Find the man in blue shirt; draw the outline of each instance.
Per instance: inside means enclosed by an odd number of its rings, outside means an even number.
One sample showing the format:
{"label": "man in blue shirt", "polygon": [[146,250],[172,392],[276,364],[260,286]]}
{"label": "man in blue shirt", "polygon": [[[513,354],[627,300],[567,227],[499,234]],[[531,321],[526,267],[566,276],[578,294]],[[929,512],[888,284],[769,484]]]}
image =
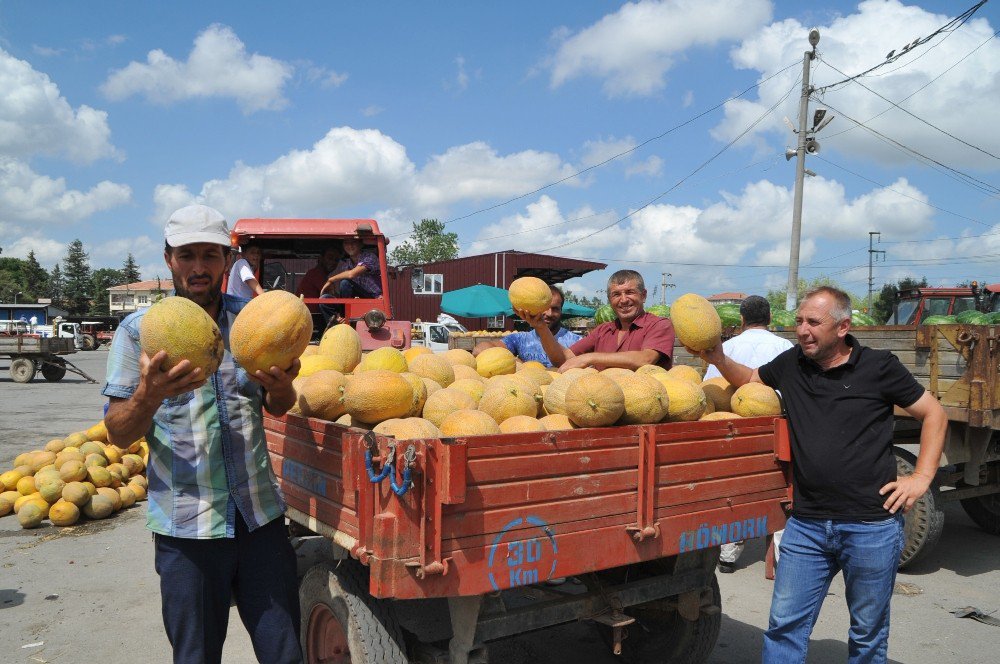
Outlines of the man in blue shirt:
{"label": "man in blue shirt", "polygon": [[[526,332],[519,332],[508,335],[501,340],[479,342],[472,351],[475,356],[487,348],[504,346],[523,362],[536,361],[547,367],[553,366],[542,346],[541,341],[537,333],[533,329]],[[543,319],[558,343],[568,348],[578,341],[583,337],[561,327],[562,311],[564,296],[561,290],[554,286],[550,286],[552,297],[549,307],[543,315]]]}

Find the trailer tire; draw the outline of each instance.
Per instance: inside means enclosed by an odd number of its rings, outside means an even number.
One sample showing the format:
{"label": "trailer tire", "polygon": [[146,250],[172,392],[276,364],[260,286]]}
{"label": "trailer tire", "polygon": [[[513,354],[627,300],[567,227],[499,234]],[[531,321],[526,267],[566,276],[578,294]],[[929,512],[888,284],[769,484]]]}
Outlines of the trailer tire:
{"label": "trailer tire", "polygon": [[[944,513],[936,504],[935,493],[931,489],[921,497],[905,515],[904,528],[904,542],[899,565],[899,570],[911,566],[926,558],[936,545],[942,535],[945,517]],[[916,459],[913,454],[902,448],[895,447],[897,470],[899,476],[909,475],[914,472]]]}
{"label": "trailer tire", "polygon": [[979,496],[960,500],[965,513],[981,528],[992,535],[1000,535],[1000,494],[989,494],[991,495]]}
{"label": "trailer tire", "polygon": [[88,334],[82,335],[83,341],[83,350],[90,351],[96,350],[99,346],[96,339],[94,335]]}
{"label": "trailer tire", "polygon": [[29,383],[35,376],[37,371],[37,367],[33,359],[26,357],[16,357],[11,362],[9,370],[12,380],[17,383]]}
{"label": "trailer tire", "polygon": [[[707,661],[713,650],[720,632],[722,616],[719,610],[703,611],[695,621],[687,621],[675,610],[663,606],[661,600],[635,607],[636,622],[628,628],[628,637],[622,643],[622,650],[628,661],[638,664],[702,664]],[[721,607],[721,594],[717,579],[713,574],[711,585],[714,607]],[[642,611],[643,606],[647,606],[650,611]]]}
{"label": "trailer tire", "polygon": [[319,662],[353,664],[408,664],[405,643],[401,629],[391,610],[390,603],[372,597],[368,592],[368,570],[354,559],[344,559],[337,564],[321,563],[311,568],[302,580],[299,591],[301,616],[301,640],[305,661],[310,664]]}
{"label": "trailer tire", "polygon": [[53,382],[57,382],[63,379],[67,372],[65,361],[57,358],[43,362],[41,366],[41,372],[46,381]]}

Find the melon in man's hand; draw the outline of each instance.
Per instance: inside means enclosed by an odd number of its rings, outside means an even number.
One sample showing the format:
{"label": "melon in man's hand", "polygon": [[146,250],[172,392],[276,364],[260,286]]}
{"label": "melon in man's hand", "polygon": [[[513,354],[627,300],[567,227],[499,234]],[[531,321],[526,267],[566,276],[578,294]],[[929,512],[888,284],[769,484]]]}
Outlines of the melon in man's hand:
{"label": "melon in man's hand", "polygon": [[225,350],[220,330],[216,324],[201,306],[186,298],[178,296],[169,296],[152,305],[142,318],[140,325],[140,346],[149,358],[164,349],[168,355],[161,367],[168,371],[186,358],[193,366],[201,368],[203,377],[208,377],[216,371],[221,363]]}
{"label": "melon in man's hand", "polygon": [[509,298],[514,311],[524,311],[532,315],[537,315],[546,311],[549,307],[552,297],[550,287],[543,281],[535,277],[521,277],[513,281],[508,290]]}
{"label": "melon in man's hand", "polygon": [[285,371],[306,349],[314,331],[310,311],[301,299],[286,291],[276,290],[263,293],[249,301],[235,318],[230,333],[230,348],[233,355],[242,367],[253,376],[258,369],[266,373],[273,365]]}

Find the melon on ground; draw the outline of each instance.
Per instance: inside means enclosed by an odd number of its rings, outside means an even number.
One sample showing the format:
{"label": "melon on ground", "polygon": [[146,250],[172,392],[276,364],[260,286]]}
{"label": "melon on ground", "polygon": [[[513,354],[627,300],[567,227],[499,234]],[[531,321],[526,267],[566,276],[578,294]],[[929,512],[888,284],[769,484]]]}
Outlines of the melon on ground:
{"label": "melon on ground", "polygon": [[545,431],[547,430],[544,424],[539,420],[534,417],[525,415],[516,415],[505,420],[498,425],[502,433],[521,433]]}
{"label": "melon on ground", "polygon": [[433,353],[417,355],[409,364],[409,371],[419,376],[429,378],[440,384],[443,387],[447,387],[453,383],[456,379],[455,371],[451,365],[442,357]]}
{"label": "melon on ground", "polygon": [[67,446],[63,439],[53,439],[46,443],[43,449],[50,452],[58,453]]}
{"label": "melon on ground", "polygon": [[490,388],[485,391],[478,405],[478,409],[488,414],[499,424],[512,417],[520,415],[535,417],[538,409],[538,404],[532,392],[515,383],[512,382],[506,385]]}
{"label": "melon on ground", "polygon": [[404,416],[408,418],[415,417],[419,417],[422,411],[428,395],[428,390],[424,378],[416,374],[409,372],[405,372],[400,375],[409,382],[413,395],[410,408]]}
{"label": "melon on ground", "polygon": [[516,367],[516,359],[512,352],[505,347],[493,347],[483,350],[476,358],[476,370],[482,376],[487,378],[498,375],[511,374],[515,373]]}
{"label": "melon on ground", "polygon": [[17,513],[17,519],[22,528],[29,529],[39,527],[46,516],[46,510],[35,504],[24,504]]}
{"label": "melon on ground", "polygon": [[702,421],[712,421],[736,419],[740,419],[742,417],[736,413],[725,411],[716,411],[704,415],[699,419]]}
{"label": "melon on ground", "polygon": [[573,423],[581,427],[596,427],[613,425],[623,414],[625,407],[623,390],[613,380],[598,374],[581,376],[570,385],[565,394],[565,402],[566,414]]}
{"label": "melon on ground", "polygon": [[5,491],[15,489],[19,480],[26,476],[21,472],[16,470],[12,470],[0,474],[0,490]]}
{"label": "melon on ground", "polygon": [[132,490],[130,486],[122,486],[117,489],[120,496],[122,509],[130,507],[136,503],[138,499],[136,493]]}
{"label": "melon on ground", "polygon": [[88,518],[95,519],[102,519],[108,517],[114,510],[114,502],[108,496],[97,494],[92,496],[88,502],[83,506],[82,511]]}
{"label": "melon on ground", "polygon": [[8,496],[0,494],[0,518],[9,514],[13,511],[14,500]]}
{"label": "melon on ground", "polygon": [[423,409],[423,417],[439,427],[447,415],[458,410],[477,410],[477,404],[470,395],[460,390],[452,388],[446,388],[429,395]]}
{"label": "melon on ground", "polygon": [[97,495],[107,497],[112,502],[114,511],[118,511],[122,506],[121,496],[116,489],[108,487],[97,487]]}
{"label": "melon on ground", "polygon": [[363,356],[361,362],[355,369],[355,374],[373,370],[392,371],[398,373],[402,373],[408,370],[407,362],[401,351],[389,346],[384,346],[374,350]]}
{"label": "melon on ground", "polygon": [[344,402],[344,392],[346,388],[346,380],[344,375],[338,371],[330,370],[321,370],[296,381],[297,398],[296,403],[299,412],[304,416],[334,421],[347,411]]}
{"label": "melon on ground", "polygon": [[743,417],[752,417],[773,415],[777,416],[781,414],[781,404],[777,393],[771,388],[761,383],[746,383],[736,390],[731,400],[732,411]]}
{"label": "melon on ground", "polygon": [[455,348],[444,352],[442,355],[451,365],[461,365],[476,369],[476,358],[468,350]]}
{"label": "melon on ground", "polygon": [[79,507],[85,504],[90,499],[90,494],[86,487],[79,481],[67,483],[64,487],[62,493],[62,500],[75,504]]}
{"label": "melon on ground", "polygon": [[82,432],[74,432],[63,439],[63,442],[66,447],[78,447],[88,441],[95,441],[106,442],[106,439],[96,436],[89,436],[89,430]]}
{"label": "melon on ground", "polygon": [[128,483],[128,487],[133,493],[136,497],[136,502],[141,501],[146,499],[147,495],[147,486],[142,484],[137,483],[134,479]]}
{"label": "melon on ground", "polygon": [[721,320],[716,310],[705,298],[693,293],[689,293],[678,298],[671,307],[671,318],[677,338],[686,347],[695,351],[703,351],[714,347],[720,343],[722,327]]}
{"label": "melon on ground", "polygon": [[705,412],[707,399],[700,386],[687,381],[671,377],[665,374],[652,374],[653,378],[659,381],[666,389],[668,396],[668,421],[691,421],[698,420]]}
{"label": "melon on ground", "polygon": [[702,382],[702,375],[700,371],[694,367],[689,365],[678,364],[673,366],[665,373],[669,376],[691,382],[696,385],[700,385]]}
{"label": "melon on ground", "polygon": [[552,293],[549,285],[536,277],[521,277],[514,280],[508,288],[509,299],[515,312],[524,311],[532,315],[538,315],[548,310],[552,300]]}
{"label": "melon on ground", "polygon": [[35,480],[33,476],[29,475],[20,478],[15,485],[18,492],[23,496],[30,495],[36,492]]}
{"label": "melon on ground", "polygon": [[403,416],[411,409],[413,398],[413,391],[408,381],[396,371],[373,369],[356,374],[345,386],[343,400],[346,412],[354,419],[374,424],[390,418]]}
{"label": "melon on ground", "polygon": [[666,390],[662,384],[654,378],[648,375],[636,374],[631,372],[627,375],[612,376],[612,380],[621,388],[624,396],[624,412],[618,421],[621,425],[638,424],[650,424],[662,421],[669,412],[669,398]]}
{"label": "melon on ground", "polygon": [[60,500],[50,507],[49,514],[49,518],[54,525],[59,526],[69,526],[74,524],[79,520],[81,512],[78,506],[74,503],[63,500]]}
{"label": "melon on ground", "polygon": [[340,366],[339,370],[345,373],[353,372],[362,359],[362,346],[360,336],[352,326],[345,324],[339,324],[329,328],[323,333],[319,346],[319,354],[334,358]]}
{"label": "melon on ground", "polygon": [[201,306],[184,297],[169,296],[152,305],[143,316],[140,325],[140,343],[142,351],[151,357],[163,349],[168,356],[161,366],[164,370],[168,370],[187,358],[193,367],[201,368],[203,377],[207,378],[217,370],[223,358],[225,351],[221,333],[217,325]]}
{"label": "melon on ground", "polygon": [[68,460],[59,467],[59,476],[66,482],[80,481],[86,478],[86,468],[83,463],[77,460]]}
{"label": "melon on ground", "polygon": [[444,418],[440,426],[442,436],[448,437],[499,434],[501,430],[495,420],[482,410],[461,409],[452,412]]}
{"label": "melon on ground", "polygon": [[308,308],[301,299],[284,290],[271,290],[251,299],[238,314],[230,329],[230,350],[235,359],[252,376],[259,370],[267,373],[272,365],[286,371],[309,344],[313,331],[312,317]]}
{"label": "melon on ground", "polygon": [[716,411],[721,411],[725,412],[730,410],[732,397],[735,392],[735,388],[724,378],[720,376],[717,376],[702,382],[701,386],[707,398],[713,402]]}

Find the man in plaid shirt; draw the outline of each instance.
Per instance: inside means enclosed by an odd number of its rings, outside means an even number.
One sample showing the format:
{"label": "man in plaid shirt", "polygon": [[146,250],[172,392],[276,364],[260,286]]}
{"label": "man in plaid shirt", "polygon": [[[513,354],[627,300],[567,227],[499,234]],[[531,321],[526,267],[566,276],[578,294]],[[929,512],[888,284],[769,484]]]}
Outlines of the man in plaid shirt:
{"label": "man in plaid shirt", "polygon": [[185,360],[166,372],[162,366],[167,354],[163,349],[149,357],[140,348],[140,323],[145,311],[136,312],[122,322],[112,343],[103,393],[111,400],[105,420],[112,443],[124,448],[143,435],[149,443],[147,527],[155,534],[155,567],[160,579],[163,619],[175,662],[220,662],[233,597],[259,661],[271,663],[301,662],[298,634],[300,625],[295,556],[286,535],[283,516],[285,506],[270,465],[262,425],[262,408],[275,415],[285,414],[296,398],[291,383],[300,368],[297,360],[286,371],[276,366],[249,376],[229,352],[229,331],[234,318],[248,301],[221,293],[221,282],[226,270],[230,235],[223,215],[211,208],[195,204],[176,211],[165,225],[165,260],[171,271],[176,294],[199,304],[218,323],[225,345],[224,359],[216,372],[208,377]]}

